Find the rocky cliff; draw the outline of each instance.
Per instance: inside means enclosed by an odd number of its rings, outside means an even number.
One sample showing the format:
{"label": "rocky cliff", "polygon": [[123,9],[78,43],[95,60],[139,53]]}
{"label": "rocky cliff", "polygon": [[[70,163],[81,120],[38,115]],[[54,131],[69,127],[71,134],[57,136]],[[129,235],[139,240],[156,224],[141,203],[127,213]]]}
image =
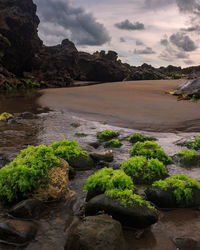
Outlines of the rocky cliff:
{"label": "rocky cliff", "polygon": [[103,51],[92,54],[78,51],[73,43],[66,39],[59,45],[49,47],[44,46],[38,35],[38,26],[40,21],[36,14],[36,6],[32,0],[1,0],[0,5],[0,89],[9,89],[25,87],[61,87],[72,85],[74,80],[93,81],[98,81],[102,82],[109,81],[136,80],[162,79],[169,78],[175,78],[182,77],[184,73],[186,76],[195,77],[200,75],[200,67],[192,67],[185,69],[178,67],[169,66],[166,68],[162,67],[157,70],[150,65],[144,64],[139,67],[134,67],[120,61],[116,52],[112,51]]}

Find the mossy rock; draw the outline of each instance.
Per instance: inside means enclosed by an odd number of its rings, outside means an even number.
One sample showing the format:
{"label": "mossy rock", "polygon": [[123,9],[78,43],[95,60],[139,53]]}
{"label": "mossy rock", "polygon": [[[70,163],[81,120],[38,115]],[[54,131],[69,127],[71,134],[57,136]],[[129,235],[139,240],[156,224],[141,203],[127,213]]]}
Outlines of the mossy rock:
{"label": "mossy rock", "polygon": [[164,180],[160,180],[153,183],[151,188],[148,188],[145,192],[147,199],[154,203],[157,207],[162,208],[173,208],[173,209],[177,208],[198,207],[200,204],[200,184],[196,179],[188,177],[182,174],[181,174],[167,178]]}
{"label": "mossy rock", "polygon": [[200,155],[196,153],[198,152],[196,152],[191,150],[182,150],[184,151],[180,152],[173,156],[173,160],[177,162],[183,167],[190,168],[195,167],[199,167],[200,165]]}
{"label": "mossy rock", "polygon": [[21,152],[13,161],[6,166],[0,170],[0,201],[2,202],[11,203],[18,202],[24,199],[29,198],[32,194],[41,184],[48,176],[51,169],[56,166],[60,166],[61,162],[59,158],[55,156],[52,149],[44,145],[41,145],[36,147],[30,146],[23,150]]}
{"label": "mossy rock", "polygon": [[128,175],[132,178],[134,184],[151,184],[155,181],[157,180],[166,178],[168,176],[166,168],[162,162],[161,162],[157,159],[146,159],[146,157],[142,156],[136,156],[131,158],[130,158],[126,161],[122,162],[122,163],[120,168]]}
{"label": "mossy rock", "polygon": [[57,201],[62,200],[60,199],[66,200],[73,196],[74,194],[69,188],[69,181],[68,177],[69,169],[69,165],[66,161],[62,160],[61,159],[61,164],[50,169],[49,174],[48,172],[48,177],[46,177],[32,195],[34,199],[37,199],[43,201]]}
{"label": "mossy rock", "polygon": [[0,121],[5,122],[6,122],[14,117],[13,116],[13,115],[9,113],[5,112],[1,114],[0,115]]}
{"label": "mossy rock", "polygon": [[92,159],[89,155],[88,152],[79,147],[77,142],[75,141],[71,141],[66,139],[58,142],[53,142],[50,146],[53,150],[54,154],[58,157],[59,157],[67,161],[70,165],[72,167],[77,170],[89,170],[93,168],[94,167],[94,163]]}
{"label": "mossy rock", "polygon": [[165,153],[161,146],[155,143],[156,142],[147,141],[145,142],[138,142],[135,144],[130,152],[130,155],[133,156],[144,156],[148,159],[152,159],[151,158],[157,159],[165,164],[165,165],[170,164],[172,163],[172,159]]}
{"label": "mossy rock", "polygon": [[87,200],[88,200],[97,195],[105,192],[108,190],[116,188],[120,190],[123,190],[128,189],[133,191],[134,190],[134,186],[131,177],[130,177],[123,172],[125,171],[119,170],[115,170],[108,168],[104,168],[91,175],[86,181],[83,190],[88,191]]}
{"label": "mossy rock", "polygon": [[103,141],[107,141],[119,136],[119,133],[114,130],[112,130],[106,129],[106,130],[99,132],[97,132],[97,137],[98,139]]}
{"label": "mossy rock", "polygon": [[119,141],[115,139],[114,139],[107,141],[104,146],[106,148],[120,148],[123,144]]}
{"label": "mossy rock", "polygon": [[[86,216],[95,215],[102,211],[107,214],[112,216],[112,217],[120,222],[121,222],[122,226],[126,228],[139,228],[139,229],[147,227],[157,222],[158,220],[158,214],[156,210],[152,208],[148,202],[142,200],[140,196],[136,195],[133,195],[130,199],[129,197],[130,193],[128,193],[128,198],[125,193],[125,195],[120,195],[114,198],[109,198],[106,194],[102,194],[97,196],[93,198],[86,204],[85,213]],[[137,201],[139,200],[142,203],[139,203],[135,202],[134,205],[130,205],[129,207],[124,206],[118,199],[119,196],[123,197],[126,196],[126,200],[132,200],[132,198]]]}
{"label": "mossy rock", "polygon": [[190,142],[186,143],[186,146],[190,149],[200,150],[200,136],[198,136],[196,137],[194,142]]}
{"label": "mossy rock", "polygon": [[152,141],[156,141],[157,139],[153,137],[151,137],[145,136],[139,133],[135,133],[131,135],[129,139],[130,142],[133,143],[139,142]]}

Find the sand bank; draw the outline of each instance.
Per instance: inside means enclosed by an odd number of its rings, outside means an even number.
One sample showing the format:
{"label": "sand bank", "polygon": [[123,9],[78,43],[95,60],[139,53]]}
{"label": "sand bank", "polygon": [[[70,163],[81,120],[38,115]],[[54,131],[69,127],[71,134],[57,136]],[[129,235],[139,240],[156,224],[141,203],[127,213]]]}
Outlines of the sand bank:
{"label": "sand bank", "polygon": [[177,101],[177,97],[165,93],[173,89],[184,80],[160,80],[158,81],[142,81],[122,82],[108,83],[90,86],[73,88],[47,89],[41,91],[42,95],[38,100],[40,105],[47,106],[52,109],[56,110],[60,110],[78,113],[80,116],[99,121],[119,126],[150,131],[175,132],[178,131],[188,131],[193,132],[200,131],[200,104],[187,101]]}

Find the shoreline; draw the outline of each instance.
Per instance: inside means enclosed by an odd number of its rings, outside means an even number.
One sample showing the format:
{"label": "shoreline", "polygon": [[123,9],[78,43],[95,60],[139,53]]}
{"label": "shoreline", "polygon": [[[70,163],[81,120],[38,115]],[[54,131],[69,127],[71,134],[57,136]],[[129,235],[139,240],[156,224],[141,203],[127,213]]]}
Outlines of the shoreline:
{"label": "shoreline", "polygon": [[166,93],[178,86],[183,80],[162,80],[152,81],[148,81],[120,82],[106,83],[82,87],[54,89],[45,89],[38,92],[42,95],[37,100],[38,104],[42,105],[54,110],[74,113],[74,114],[83,118],[121,127],[153,132],[200,132],[200,106],[199,104],[186,101],[177,101],[177,98]]}

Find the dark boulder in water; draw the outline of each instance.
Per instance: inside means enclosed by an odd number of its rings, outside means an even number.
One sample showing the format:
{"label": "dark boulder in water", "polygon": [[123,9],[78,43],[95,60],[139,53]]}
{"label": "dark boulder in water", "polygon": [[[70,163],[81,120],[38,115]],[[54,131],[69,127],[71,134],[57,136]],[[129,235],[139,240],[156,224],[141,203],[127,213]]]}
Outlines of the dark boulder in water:
{"label": "dark boulder in water", "polygon": [[107,215],[101,215],[97,216],[91,216],[84,218],[82,222],[79,223],[75,229],[71,231],[65,246],[65,250],[78,250],[82,249],[87,250],[101,250],[105,249],[114,250],[123,250],[127,249],[125,245],[125,241],[123,235],[122,229],[120,223],[111,217]]}
{"label": "dark boulder in water", "polygon": [[107,197],[106,196],[105,194],[101,194],[91,199],[87,204],[85,210],[85,214],[88,215],[96,215],[98,212],[103,211],[107,214],[112,215],[113,218],[121,222],[124,227],[131,228],[144,228],[149,226],[157,222],[158,220],[158,215],[156,210],[154,209],[149,208],[146,206],[140,206],[138,205],[133,207],[127,208],[123,206],[117,201],[115,201]]}

